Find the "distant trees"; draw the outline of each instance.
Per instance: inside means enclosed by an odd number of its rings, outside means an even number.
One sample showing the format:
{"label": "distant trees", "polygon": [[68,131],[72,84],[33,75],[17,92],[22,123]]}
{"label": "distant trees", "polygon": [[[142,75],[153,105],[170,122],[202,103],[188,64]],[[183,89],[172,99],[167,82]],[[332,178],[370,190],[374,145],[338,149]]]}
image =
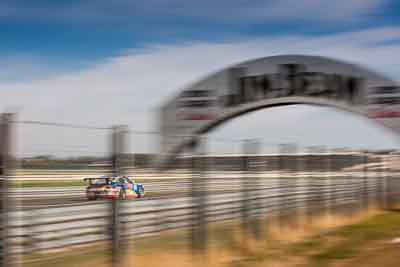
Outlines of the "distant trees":
{"label": "distant trees", "polygon": [[48,168],[51,169],[83,169],[94,168],[99,166],[103,166],[108,164],[108,159],[103,157],[85,156],[77,157],[59,158],[49,155],[42,155],[26,158],[20,159],[20,167],[22,168],[31,169],[29,168],[36,169]]}

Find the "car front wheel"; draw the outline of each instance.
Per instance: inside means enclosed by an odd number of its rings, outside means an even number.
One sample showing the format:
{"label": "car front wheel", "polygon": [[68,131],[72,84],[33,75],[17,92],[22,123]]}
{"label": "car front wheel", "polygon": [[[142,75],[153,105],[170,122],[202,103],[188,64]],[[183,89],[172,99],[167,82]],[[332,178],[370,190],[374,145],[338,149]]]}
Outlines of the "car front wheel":
{"label": "car front wheel", "polygon": [[87,194],[87,198],[89,201],[96,200],[96,198],[97,198],[95,193],[93,192],[88,192]]}
{"label": "car front wheel", "polygon": [[137,197],[139,198],[143,197],[145,194],[144,190],[145,189],[141,188],[138,190]]}

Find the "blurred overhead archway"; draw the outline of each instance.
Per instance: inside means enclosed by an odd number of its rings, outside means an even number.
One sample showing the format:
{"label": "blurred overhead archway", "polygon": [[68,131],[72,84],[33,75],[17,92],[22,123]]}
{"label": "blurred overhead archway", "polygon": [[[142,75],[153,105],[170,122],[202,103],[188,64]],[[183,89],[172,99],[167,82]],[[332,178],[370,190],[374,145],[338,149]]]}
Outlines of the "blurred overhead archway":
{"label": "blurred overhead archway", "polygon": [[214,73],[186,88],[161,107],[160,116],[161,148],[161,165],[165,165],[186,147],[195,145],[199,136],[208,132],[227,121],[250,112],[271,107],[298,104],[305,104],[331,107],[361,115],[369,118],[399,133],[400,129],[400,88],[396,82],[380,74],[356,65],[334,59],[316,56],[292,55],[283,55],[256,59],[240,63]]}

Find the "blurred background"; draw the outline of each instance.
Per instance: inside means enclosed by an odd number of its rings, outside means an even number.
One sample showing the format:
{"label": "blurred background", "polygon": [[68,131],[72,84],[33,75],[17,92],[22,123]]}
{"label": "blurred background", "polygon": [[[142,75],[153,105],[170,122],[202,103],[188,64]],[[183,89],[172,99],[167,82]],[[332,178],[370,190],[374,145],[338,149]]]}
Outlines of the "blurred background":
{"label": "blurred background", "polygon": [[[334,108],[301,104],[263,109],[229,120],[214,130],[195,137],[197,146],[188,146],[175,155],[166,169],[161,160],[160,107],[184,89],[210,74],[237,63],[256,58],[287,54],[322,56],[354,63],[384,75],[394,81],[399,81],[397,56],[400,51],[399,3],[393,0],[341,1],[334,2],[310,0],[296,1],[204,1],[200,3],[179,0],[138,2],[125,0],[111,1],[4,1],[0,2],[0,98],[1,126],[0,130],[1,200],[1,266],[191,266],[398,266],[397,251],[400,243],[400,216],[398,210],[400,188],[399,173],[399,134],[368,118]],[[126,176],[145,187],[144,198],[87,200],[87,178],[97,178],[102,176]],[[177,143],[183,136],[172,136]]]}

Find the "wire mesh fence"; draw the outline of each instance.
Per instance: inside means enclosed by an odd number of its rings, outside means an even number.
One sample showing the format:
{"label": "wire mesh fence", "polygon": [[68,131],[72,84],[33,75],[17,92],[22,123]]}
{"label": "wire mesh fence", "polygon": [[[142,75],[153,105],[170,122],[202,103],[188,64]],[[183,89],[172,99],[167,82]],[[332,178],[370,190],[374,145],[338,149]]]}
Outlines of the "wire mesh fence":
{"label": "wire mesh fence", "polygon": [[[195,253],[205,254],[209,245],[209,227],[213,224],[232,221],[239,221],[245,237],[260,238],[266,226],[265,221],[283,225],[289,223],[296,224],[299,218],[310,220],[319,215],[352,214],[373,208],[390,208],[396,205],[400,188],[397,165],[398,155],[385,152],[337,150],[321,146],[315,147],[301,147],[295,143],[275,144],[267,143],[262,140],[234,140],[204,136],[182,155],[176,157],[169,169],[162,169],[156,164],[159,157],[158,153],[136,153],[129,141],[142,135],[158,136],[155,132],[133,132],[123,126],[101,127],[14,120],[3,115],[1,124],[2,194],[2,266],[31,266],[62,257],[80,257],[88,251],[99,251],[104,264],[116,266],[134,252],[135,241],[174,231],[187,232],[188,247]],[[89,177],[99,177],[104,175],[110,177],[133,176],[136,182],[144,183],[146,197],[129,200],[121,199],[121,192],[114,200],[102,199],[87,201],[87,185],[82,179]],[[214,143],[228,143],[235,153],[226,154],[211,152]],[[12,129],[19,131],[17,135],[10,135]],[[17,149],[13,149],[12,143],[17,143]],[[28,137],[33,141],[25,142]]]}

